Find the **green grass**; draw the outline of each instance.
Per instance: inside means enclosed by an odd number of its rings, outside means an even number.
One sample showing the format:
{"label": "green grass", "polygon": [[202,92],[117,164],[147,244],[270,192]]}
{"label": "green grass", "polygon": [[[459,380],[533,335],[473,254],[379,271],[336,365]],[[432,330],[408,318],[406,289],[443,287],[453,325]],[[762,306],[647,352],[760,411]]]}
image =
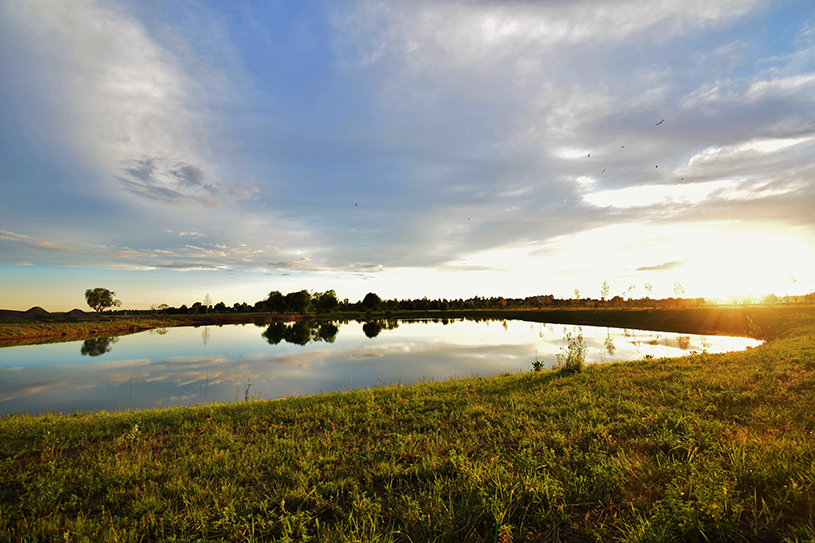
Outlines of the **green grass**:
{"label": "green grass", "polygon": [[4,417],[0,421],[0,540],[23,541],[524,541],[814,541],[815,529],[815,326],[800,326],[764,346],[742,352],[589,366],[579,373],[545,371],[371,389],[284,399],[116,413]]}

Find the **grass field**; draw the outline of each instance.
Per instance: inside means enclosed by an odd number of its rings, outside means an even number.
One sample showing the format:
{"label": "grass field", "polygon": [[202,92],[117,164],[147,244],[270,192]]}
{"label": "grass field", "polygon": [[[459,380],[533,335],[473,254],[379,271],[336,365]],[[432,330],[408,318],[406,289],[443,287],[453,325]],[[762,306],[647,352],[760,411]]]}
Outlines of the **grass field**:
{"label": "grass field", "polygon": [[0,420],[0,541],[514,541],[815,541],[815,328],[807,315],[777,317],[774,341],[744,352],[595,365],[576,373],[545,371],[370,389],[287,399],[115,413],[5,417]]}

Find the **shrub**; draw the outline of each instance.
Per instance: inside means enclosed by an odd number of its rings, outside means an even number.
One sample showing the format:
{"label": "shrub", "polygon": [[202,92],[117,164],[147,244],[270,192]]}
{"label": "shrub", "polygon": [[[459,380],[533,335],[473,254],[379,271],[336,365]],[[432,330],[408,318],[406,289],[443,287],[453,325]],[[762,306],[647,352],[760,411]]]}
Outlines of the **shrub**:
{"label": "shrub", "polygon": [[557,354],[558,369],[565,372],[580,372],[584,367],[588,348],[583,338],[582,332],[575,335],[568,332],[564,338],[566,342],[566,346],[561,348],[561,352]]}

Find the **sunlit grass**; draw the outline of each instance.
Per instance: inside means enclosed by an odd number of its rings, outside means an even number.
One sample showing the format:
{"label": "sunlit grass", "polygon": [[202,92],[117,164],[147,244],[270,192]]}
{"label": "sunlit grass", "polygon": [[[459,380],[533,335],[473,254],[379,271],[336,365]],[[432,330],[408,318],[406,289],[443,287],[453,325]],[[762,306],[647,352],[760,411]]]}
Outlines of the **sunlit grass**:
{"label": "sunlit grass", "polygon": [[4,417],[0,424],[0,539],[12,541],[504,541],[811,541],[815,536],[815,327],[800,327],[783,338],[743,352],[587,366],[582,372],[544,371],[371,389],[284,399],[116,413]]}

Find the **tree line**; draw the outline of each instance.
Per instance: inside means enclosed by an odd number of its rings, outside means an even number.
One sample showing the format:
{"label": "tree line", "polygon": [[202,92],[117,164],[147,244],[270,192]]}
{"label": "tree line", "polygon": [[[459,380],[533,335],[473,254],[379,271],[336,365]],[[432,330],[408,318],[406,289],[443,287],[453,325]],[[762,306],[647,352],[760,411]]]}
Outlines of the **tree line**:
{"label": "tree line", "polygon": [[[351,303],[347,298],[340,300],[333,289],[322,292],[311,292],[305,289],[285,294],[277,290],[272,291],[264,298],[252,304],[238,302],[229,307],[222,301],[213,305],[208,293],[201,302],[175,307],[163,303],[151,305],[151,312],[168,315],[191,314],[265,313],[276,314],[303,314],[361,312],[431,311],[456,311],[482,309],[496,310],[509,309],[578,308],[673,308],[696,307],[707,304],[705,298],[688,298],[676,297],[653,299],[649,297],[637,298],[619,296],[595,298],[581,297],[576,289],[574,298],[561,299],[551,295],[528,296],[524,298],[482,297],[477,296],[466,299],[429,298],[413,299],[383,299],[371,291],[361,300]],[[122,305],[120,301],[115,299],[115,293],[103,288],[86,290],[86,302],[97,312]],[[786,297],[786,301],[815,303],[815,292],[804,296]],[[774,296],[761,301],[765,303],[776,303],[780,301]],[[604,283],[603,295],[609,292]]]}

